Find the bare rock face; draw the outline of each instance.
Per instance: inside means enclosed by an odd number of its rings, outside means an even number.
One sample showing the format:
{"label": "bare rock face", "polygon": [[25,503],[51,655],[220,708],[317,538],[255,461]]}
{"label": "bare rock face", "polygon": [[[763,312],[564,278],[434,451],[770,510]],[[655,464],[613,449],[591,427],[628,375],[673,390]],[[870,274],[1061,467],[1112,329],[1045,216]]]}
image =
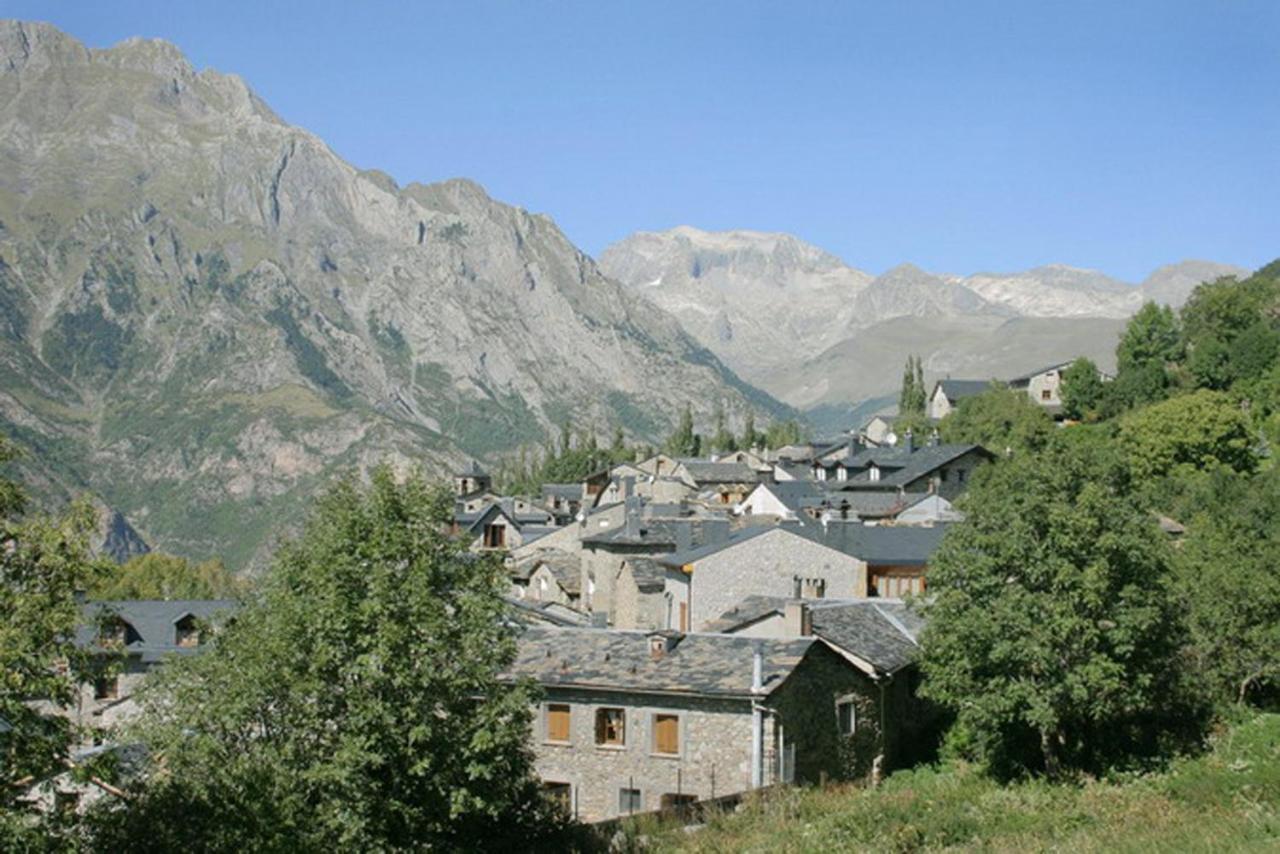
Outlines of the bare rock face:
{"label": "bare rock face", "polygon": [[656,438],[686,403],[706,414],[721,400],[732,413],[785,411],[777,402],[744,383],[664,312],[611,281],[545,217],[497,202],[469,180],[401,187],[383,173],[355,170],[310,133],[282,122],[238,77],[194,69],[170,43],[134,39],[107,50],[90,50],[48,25],[0,21],[0,428],[36,452],[48,481],[67,493],[89,488],[127,516],[157,547],[200,558],[217,554],[234,566],[261,560],[273,541],[296,521],[305,498],[338,472],[389,459],[441,472],[468,456],[494,458],[562,423],[605,431],[619,423],[637,437]]}
{"label": "bare rock face", "polygon": [[[1185,262],[1160,268],[1139,287],[1095,271],[1054,264],[1016,273],[979,273],[967,276],[933,274],[907,263],[873,277],[790,235],[744,231],[708,232],[685,226],[665,232],[639,232],[609,247],[601,256],[601,269],[680,319],[689,333],[751,382],[795,406],[846,405],[893,391],[900,381],[902,360],[909,354],[925,354],[940,375],[972,369],[1016,373],[1079,355],[1110,363],[1121,324],[1148,300],[1180,306],[1197,283],[1244,272],[1241,268],[1209,262]],[[996,340],[986,337],[997,328],[1007,337]]]}

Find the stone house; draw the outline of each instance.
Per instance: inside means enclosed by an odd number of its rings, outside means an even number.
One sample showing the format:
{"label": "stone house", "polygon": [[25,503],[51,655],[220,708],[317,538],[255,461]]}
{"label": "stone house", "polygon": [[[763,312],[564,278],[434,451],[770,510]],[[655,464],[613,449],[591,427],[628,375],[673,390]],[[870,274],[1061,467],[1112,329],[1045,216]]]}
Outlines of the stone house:
{"label": "stone house", "polygon": [[676,571],[668,575],[666,590],[672,601],[675,621],[671,627],[677,628],[687,615],[687,626],[701,631],[727,609],[747,595],[764,595],[810,599],[864,597],[867,590],[867,568],[864,560],[817,540],[813,535],[806,536],[804,527],[787,525],[774,526],[764,525],[738,531],[723,541],[669,555],[662,562]]}
{"label": "stone house", "polygon": [[780,482],[762,482],[752,489],[734,511],[738,514],[752,519],[769,518],[780,520],[795,520],[804,516],[811,516],[827,504],[828,498],[826,491],[815,482],[807,480],[784,480]]}
{"label": "stone house", "polygon": [[926,413],[931,420],[937,421],[954,411],[962,400],[979,395],[997,385],[1004,385],[996,380],[969,380],[948,378],[936,382],[927,402]]}
{"label": "stone house", "polygon": [[489,492],[492,488],[492,477],[474,460],[469,460],[464,467],[453,475],[454,493],[456,497],[462,498],[480,493]]}
{"label": "stone house", "polygon": [[[974,470],[995,456],[977,444],[942,444],[933,436],[924,445],[918,444],[909,430],[897,445],[889,447],[852,447],[845,455],[830,463],[815,463],[813,467],[815,479],[824,483],[833,491],[890,491],[937,494],[951,500],[963,493]],[[837,505],[838,501],[833,495],[832,504]]]}
{"label": "stone house", "polygon": [[522,498],[505,497],[486,503],[479,511],[455,514],[455,529],[468,540],[472,551],[510,551],[558,529],[553,515],[535,504]]}
{"label": "stone house", "polygon": [[540,603],[554,602],[576,609],[580,608],[581,592],[581,561],[579,555],[554,549],[543,549],[520,561],[516,561],[511,571],[512,586],[510,594],[514,598]]}
{"label": "stone house", "polygon": [[[865,566],[865,596],[895,599],[910,595],[923,595],[927,590],[927,572],[929,562],[945,536],[950,524],[916,525],[867,525],[857,521],[840,522],[832,521],[817,527],[809,526],[803,530],[805,536],[810,536],[827,546],[857,559]],[[743,595],[765,591],[744,590]]]}
{"label": "stone house", "polygon": [[76,632],[76,643],[83,648],[102,651],[104,664],[102,674],[90,684],[83,685],[73,707],[67,711],[74,722],[87,730],[101,733],[99,739],[106,738],[106,732],[133,716],[138,711],[134,697],[146,674],[172,656],[183,656],[197,653],[212,631],[234,612],[237,604],[232,600],[116,600],[87,602],[82,607],[82,621]]}
{"label": "stone house", "polygon": [[680,461],[673,475],[691,486],[696,493],[722,505],[731,505],[741,502],[761,479],[770,479],[772,470],[758,471],[747,462],[725,461],[711,461],[696,459],[686,459]]}
{"label": "stone house", "polygon": [[824,777],[849,778],[886,762],[900,714],[897,698],[824,642],[810,636],[783,640],[717,635],[538,627],[525,628],[509,678],[532,678],[542,689],[531,734],[536,770],[544,785],[579,820],[592,821],[659,809],[783,782],[812,783]]}

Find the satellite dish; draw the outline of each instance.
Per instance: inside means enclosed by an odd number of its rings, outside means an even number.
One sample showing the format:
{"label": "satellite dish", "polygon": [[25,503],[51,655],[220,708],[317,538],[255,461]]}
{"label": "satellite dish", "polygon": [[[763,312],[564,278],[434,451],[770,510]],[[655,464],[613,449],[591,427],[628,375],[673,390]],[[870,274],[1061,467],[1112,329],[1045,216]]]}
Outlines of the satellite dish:
{"label": "satellite dish", "polygon": [[885,435],[885,443],[890,446],[895,446],[898,441],[898,436],[893,432],[891,431]]}

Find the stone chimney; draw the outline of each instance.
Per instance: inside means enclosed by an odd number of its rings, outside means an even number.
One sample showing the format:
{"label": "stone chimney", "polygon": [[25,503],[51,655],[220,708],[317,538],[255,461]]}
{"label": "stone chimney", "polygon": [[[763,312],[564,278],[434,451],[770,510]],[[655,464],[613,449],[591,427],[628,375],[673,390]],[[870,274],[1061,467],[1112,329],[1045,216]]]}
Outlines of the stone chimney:
{"label": "stone chimney", "polygon": [[908,428],[904,436],[904,442],[903,446],[906,453],[909,454],[913,453],[915,449],[914,444],[914,437],[912,429]]}
{"label": "stone chimney", "polygon": [[641,513],[640,501],[637,496],[628,496],[625,500],[624,536],[628,539],[638,539],[640,535]]}
{"label": "stone chimney", "polygon": [[928,441],[928,446],[935,447],[940,444],[940,434],[936,426],[931,432]]}
{"label": "stone chimney", "polygon": [[792,601],[786,603],[784,607],[784,631],[788,637],[809,637],[812,633],[812,623],[811,612],[808,604],[802,601]]}
{"label": "stone chimney", "polygon": [[621,496],[624,500],[632,497],[635,493],[635,479],[634,475],[628,475],[621,478]]}

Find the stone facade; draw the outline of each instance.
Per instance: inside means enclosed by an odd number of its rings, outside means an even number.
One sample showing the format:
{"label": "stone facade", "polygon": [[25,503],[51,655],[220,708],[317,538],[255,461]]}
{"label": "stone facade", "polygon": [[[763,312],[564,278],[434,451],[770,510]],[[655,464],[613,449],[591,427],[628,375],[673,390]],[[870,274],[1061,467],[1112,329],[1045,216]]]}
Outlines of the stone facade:
{"label": "stone facade", "polygon": [[687,593],[691,627],[697,630],[714,620],[747,595],[796,596],[799,583],[799,598],[864,598],[867,594],[866,562],[780,528],[774,529],[711,554],[686,567],[690,580]]}
{"label": "stone facade", "polygon": [[[626,814],[661,809],[674,796],[705,799],[752,789],[752,696],[722,697],[579,689],[549,686],[534,711],[533,740],[536,772],[546,785],[567,785],[569,811],[582,821],[598,821]],[[867,774],[893,740],[882,735],[893,730],[902,713],[896,706],[881,713],[880,702],[895,703],[895,697],[827,646],[816,642],[780,686],[764,686],[768,694],[758,699],[764,709],[762,716],[761,786],[782,782],[815,783],[824,778],[850,779]],[[596,715],[603,708],[624,710],[626,739],[623,746],[597,745]],[[678,751],[670,756],[655,752],[654,720],[658,714],[678,717]],[[548,739],[549,706],[569,706],[569,739],[559,743]],[[853,734],[841,733],[837,703],[853,703],[856,725]],[[635,798],[623,796],[623,790],[637,790]]]}

